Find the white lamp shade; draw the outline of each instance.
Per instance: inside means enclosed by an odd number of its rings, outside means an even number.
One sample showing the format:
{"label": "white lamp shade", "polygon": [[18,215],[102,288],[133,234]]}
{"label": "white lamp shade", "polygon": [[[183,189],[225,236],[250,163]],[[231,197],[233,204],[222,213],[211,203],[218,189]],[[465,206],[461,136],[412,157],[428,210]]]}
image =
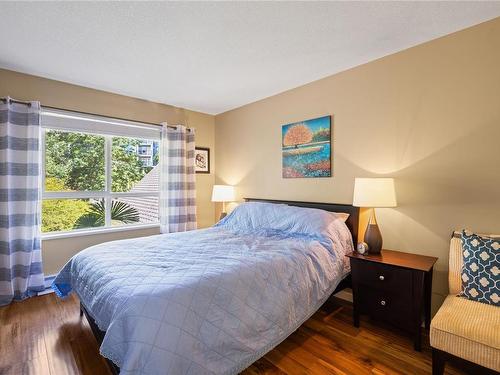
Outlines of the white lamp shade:
{"label": "white lamp shade", "polygon": [[234,186],[226,185],[214,185],[213,187],[212,198],[212,202],[230,202],[235,200],[235,195]]}
{"label": "white lamp shade", "polygon": [[359,207],[367,207],[371,208],[376,207],[393,207],[397,206],[396,197],[393,178],[355,178],[354,190],[353,205]]}

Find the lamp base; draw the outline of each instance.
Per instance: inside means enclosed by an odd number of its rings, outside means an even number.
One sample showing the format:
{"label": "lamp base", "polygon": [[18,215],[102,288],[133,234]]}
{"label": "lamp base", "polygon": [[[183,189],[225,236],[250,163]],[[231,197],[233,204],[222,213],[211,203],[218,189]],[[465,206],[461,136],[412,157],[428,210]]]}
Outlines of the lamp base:
{"label": "lamp base", "polygon": [[383,242],[380,230],[377,224],[375,216],[374,208],[366,229],[364,237],[364,241],[368,244],[368,252],[371,254],[380,254],[382,247]]}
{"label": "lamp base", "polygon": [[219,220],[221,220],[228,215],[227,214],[226,212],[222,212],[220,216]]}
{"label": "lamp base", "polygon": [[369,254],[380,254],[382,247],[382,243],[383,243],[380,231],[377,224],[368,224],[367,228],[365,233],[364,240],[368,245],[368,250]]}

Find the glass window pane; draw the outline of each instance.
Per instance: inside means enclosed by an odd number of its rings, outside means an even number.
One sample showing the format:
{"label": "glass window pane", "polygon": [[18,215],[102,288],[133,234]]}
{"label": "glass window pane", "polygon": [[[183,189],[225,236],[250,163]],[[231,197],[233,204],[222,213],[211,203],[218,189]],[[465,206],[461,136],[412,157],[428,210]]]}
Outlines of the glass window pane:
{"label": "glass window pane", "polygon": [[159,177],[158,163],[159,159],[159,141],[119,137],[114,137],[112,144],[112,192],[133,192],[158,191]]}
{"label": "glass window pane", "polygon": [[112,201],[111,215],[112,221],[112,225],[115,226],[127,224],[139,224],[156,223],[159,221],[158,206],[159,201],[158,196],[148,196],[146,197],[126,197],[118,198]]}
{"label": "glass window pane", "polygon": [[104,151],[104,137],[102,136],[71,132],[67,132],[55,130],[48,130],[45,134],[45,187],[46,191],[87,191],[94,190],[99,191],[104,190],[105,186]]}
{"label": "glass window pane", "polygon": [[42,203],[42,232],[67,231],[95,227],[101,227],[105,225],[104,204],[104,199],[44,199]]}

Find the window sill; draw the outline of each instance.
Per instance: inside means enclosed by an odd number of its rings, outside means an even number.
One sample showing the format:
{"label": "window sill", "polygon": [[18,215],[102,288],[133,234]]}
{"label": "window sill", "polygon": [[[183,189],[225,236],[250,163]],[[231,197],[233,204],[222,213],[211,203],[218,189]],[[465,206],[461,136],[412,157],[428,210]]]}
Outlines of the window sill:
{"label": "window sill", "polygon": [[109,227],[92,229],[84,230],[77,230],[65,232],[54,232],[42,234],[41,237],[42,241],[47,240],[67,238],[102,234],[118,232],[139,230],[144,229],[157,228],[161,227],[159,223],[154,223],[150,224],[146,224],[132,225],[116,227]]}

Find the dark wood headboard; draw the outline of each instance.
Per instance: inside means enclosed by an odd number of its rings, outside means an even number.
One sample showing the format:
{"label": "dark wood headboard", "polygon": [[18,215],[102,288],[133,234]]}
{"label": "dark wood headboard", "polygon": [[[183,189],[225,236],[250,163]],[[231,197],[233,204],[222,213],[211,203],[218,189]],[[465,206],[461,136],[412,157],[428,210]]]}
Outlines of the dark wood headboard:
{"label": "dark wood headboard", "polygon": [[274,200],[270,199],[250,198],[244,198],[245,201],[250,202],[259,202],[276,203],[289,205],[294,206],[312,208],[321,209],[326,211],[347,213],[350,215],[346,222],[348,228],[352,234],[354,247],[356,246],[358,238],[359,212],[359,207],[355,207],[351,205],[346,204],[326,203],[310,202],[296,201]]}

